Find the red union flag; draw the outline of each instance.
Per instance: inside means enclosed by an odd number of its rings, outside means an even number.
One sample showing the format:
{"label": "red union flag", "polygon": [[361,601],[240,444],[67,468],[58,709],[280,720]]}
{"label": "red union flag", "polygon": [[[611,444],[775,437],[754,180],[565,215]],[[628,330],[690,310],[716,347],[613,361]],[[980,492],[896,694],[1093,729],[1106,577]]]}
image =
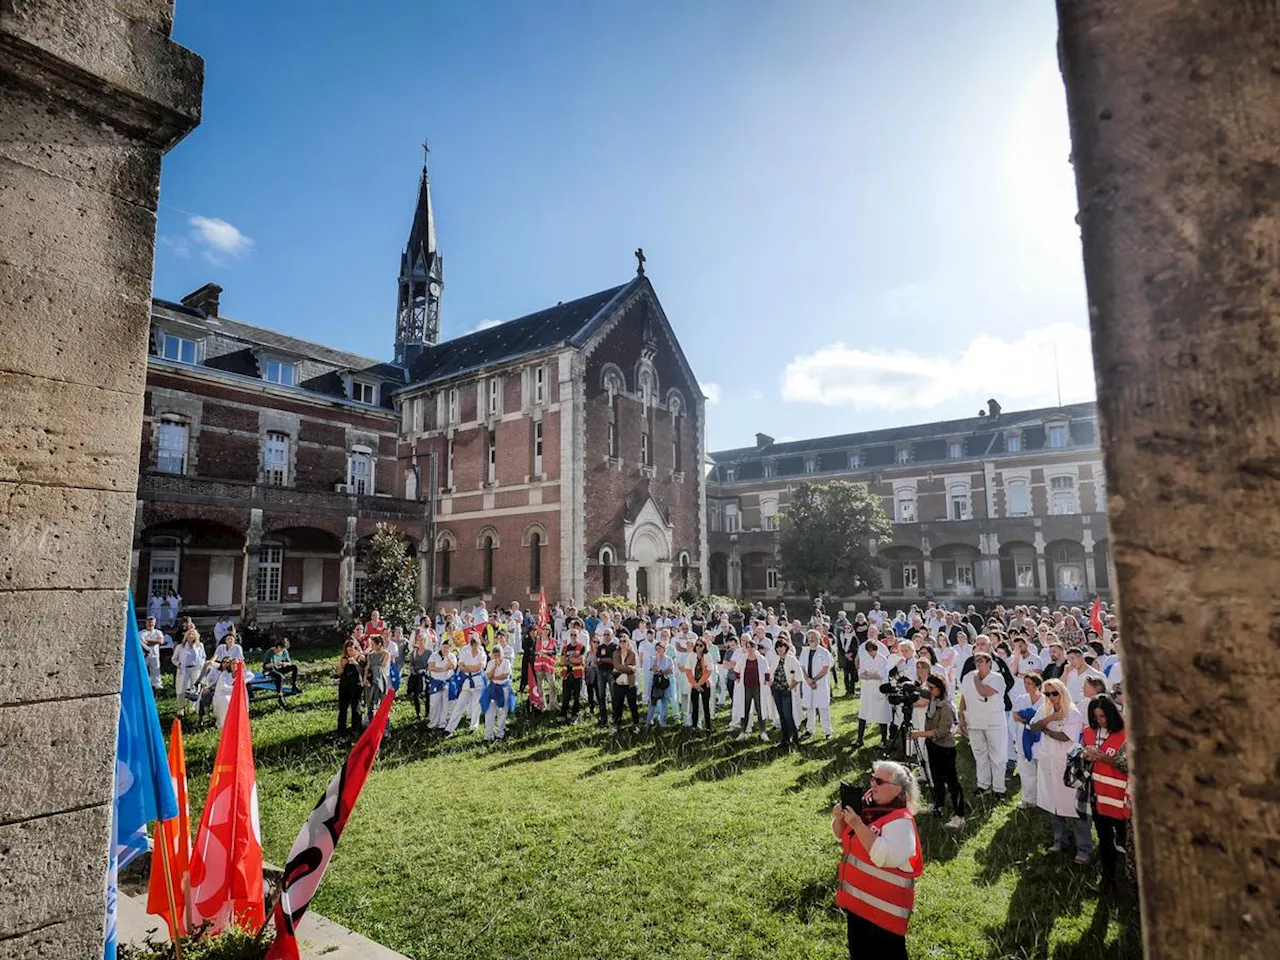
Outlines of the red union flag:
{"label": "red union flag", "polygon": [[276,937],[263,960],[300,960],[295,931],[316,891],[377,755],[385,731],[394,693],[392,689],[383,700],[376,714],[329,785],[295,840],[285,867],[280,896],[273,913]]}
{"label": "red union flag", "polygon": [[264,924],[262,857],[255,776],[243,664],[239,662],[233,692],[219,744],[205,805],[197,832],[191,866],[192,903],[197,919],[211,920],[213,933],[231,924],[255,930]]}
{"label": "red union flag", "polygon": [[541,628],[547,627],[550,623],[550,619],[548,607],[545,596],[545,590],[540,588],[539,593],[538,616],[537,624]]}
{"label": "red union flag", "polygon": [[[147,913],[164,917],[169,928],[171,941],[189,932],[187,912],[187,874],[191,851],[186,767],[180,720],[174,718],[169,748],[169,765],[178,803],[179,817],[157,823],[156,827],[148,892]],[[168,852],[169,869],[165,870],[166,848]]]}
{"label": "red union flag", "polygon": [[1090,625],[1094,633],[1101,637],[1103,629],[1103,621],[1101,613],[1101,603],[1100,598],[1095,598],[1090,613]]}

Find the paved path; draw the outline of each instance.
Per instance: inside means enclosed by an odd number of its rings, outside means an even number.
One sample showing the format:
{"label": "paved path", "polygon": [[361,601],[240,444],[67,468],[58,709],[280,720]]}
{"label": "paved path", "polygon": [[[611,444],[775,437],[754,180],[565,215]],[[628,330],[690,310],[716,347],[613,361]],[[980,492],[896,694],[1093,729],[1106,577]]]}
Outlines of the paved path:
{"label": "paved path", "polygon": [[[301,922],[299,929],[300,954],[303,960],[406,960],[403,955],[371,941],[317,914],[310,910]],[[142,945],[148,933],[155,939],[164,939],[166,935],[162,919],[146,913],[146,895],[127,895],[122,892],[118,900],[118,929],[120,942]]]}

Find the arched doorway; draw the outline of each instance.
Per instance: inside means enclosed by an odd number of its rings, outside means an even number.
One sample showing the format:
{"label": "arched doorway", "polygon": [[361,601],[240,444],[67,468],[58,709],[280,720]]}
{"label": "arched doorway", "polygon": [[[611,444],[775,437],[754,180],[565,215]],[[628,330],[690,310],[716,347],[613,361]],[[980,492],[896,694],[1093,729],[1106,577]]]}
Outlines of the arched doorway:
{"label": "arched doorway", "polygon": [[652,603],[662,604],[670,601],[670,589],[672,558],[672,529],[651,497],[645,502],[631,522],[624,524],[626,540],[626,567],[628,575],[629,599],[634,601],[642,598]]}
{"label": "arched doorway", "polygon": [[650,599],[649,590],[648,568],[641,567],[636,570],[636,602],[646,602]]}
{"label": "arched doorway", "polygon": [[1083,545],[1077,541],[1067,540],[1057,540],[1046,545],[1045,552],[1048,569],[1047,574],[1054,598],[1061,603],[1080,603],[1085,600],[1089,589],[1086,576],[1085,558]]}

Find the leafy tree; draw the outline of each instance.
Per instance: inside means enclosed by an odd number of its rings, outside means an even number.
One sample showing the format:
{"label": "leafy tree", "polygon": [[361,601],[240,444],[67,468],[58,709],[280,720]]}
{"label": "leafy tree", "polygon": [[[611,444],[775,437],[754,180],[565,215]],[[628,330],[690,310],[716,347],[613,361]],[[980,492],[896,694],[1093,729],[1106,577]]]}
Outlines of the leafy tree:
{"label": "leafy tree", "polygon": [[416,561],[407,554],[406,542],[394,528],[384,523],[379,523],[371,542],[366,567],[366,608],[361,614],[366,617],[372,609],[377,609],[390,626],[410,627],[418,610],[417,593],[418,570]]}
{"label": "leafy tree", "polygon": [[792,500],[783,513],[780,540],[780,573],[782,578],[809,595],[846,595],[881,587],[881,576],[877,562],[870,552],[869,543],[872,537],[887,542],[892,536],[892,525],[879,500],[860,485],[844,481],[832,481],[825,484],[802,483],[795,488]]}

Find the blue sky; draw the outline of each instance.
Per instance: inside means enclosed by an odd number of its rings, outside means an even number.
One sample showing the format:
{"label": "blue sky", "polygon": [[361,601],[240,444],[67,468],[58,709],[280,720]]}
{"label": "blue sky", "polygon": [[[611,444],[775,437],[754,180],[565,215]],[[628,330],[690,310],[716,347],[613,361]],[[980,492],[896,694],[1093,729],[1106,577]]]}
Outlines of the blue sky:
{"label": "blue sky", "polygon": [[1094,396],[1063,92],[1055,61],[1056,26],[1052,4],[980,0],[758,2],[746,0],[473,3],[178,0],[174,38],[206,58],[203,123],[164,161],[154,293],[173,300],[211,280],[223,286],[222,314],[377,357],[392,355],[397,264],[411,220],[424,136],[429,138],[438,235],[445,265],[442,332],[445,338],[623,282],[634,273],[633,249],[643,245],[655,288],[708,395],[708,442],[711,450],[750,443],[756,430],[791,439],[974,414],[989,395],[1011,409],[1056,403],[1059,378],[1065,403]]}

